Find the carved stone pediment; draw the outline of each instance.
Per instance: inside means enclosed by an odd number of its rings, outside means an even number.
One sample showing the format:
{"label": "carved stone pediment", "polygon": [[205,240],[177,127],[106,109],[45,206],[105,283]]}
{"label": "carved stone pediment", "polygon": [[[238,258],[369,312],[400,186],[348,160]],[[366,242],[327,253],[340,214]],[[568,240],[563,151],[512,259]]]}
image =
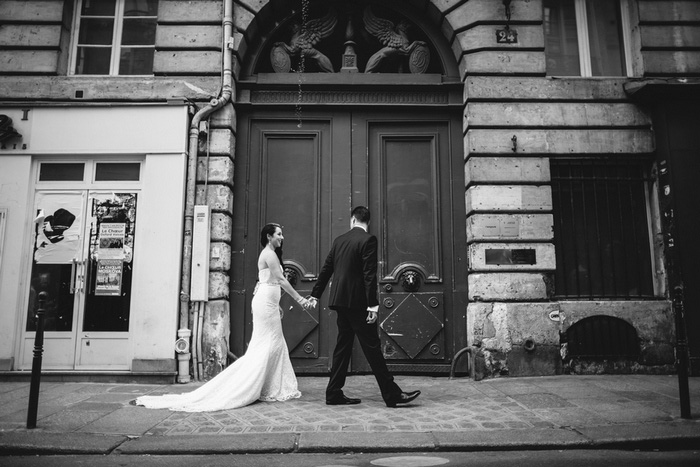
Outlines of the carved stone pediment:
{"label": "carved stone pediment", "polygon": [[291,11],[272,36],[267,45],[269,61],[261,60],[256,68],[255,73],[288,73],[292,72],[321,73],[443,73],[440,63],[431,63],[433,46],[421,29],[413,24],[401,13],[384,6],[380,2],[358,1],[329,1],[311,2],[306,12],[306,21],[303,25],[301,11]]}

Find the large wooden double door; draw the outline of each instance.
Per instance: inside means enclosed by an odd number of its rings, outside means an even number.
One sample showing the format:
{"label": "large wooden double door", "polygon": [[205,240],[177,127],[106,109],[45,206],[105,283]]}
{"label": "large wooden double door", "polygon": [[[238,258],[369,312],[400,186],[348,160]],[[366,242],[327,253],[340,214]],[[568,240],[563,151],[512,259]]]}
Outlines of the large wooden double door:
{"label": "large wooden double door", "polygon": [[[446,372],[454,354],[466,345],[466,272],[463,165],[459,114],[451,118],[443,113],[402,111],[398,114],[385,111],[304,113],[302,123],[292,116],[283,118],[273,112],[252,112],[239,119],[234,190],[234,224],[231,291],[232,303],[232,352],[243,354],[252,331],[250,304],[257,274],[256,260],[260,250],[259,229],[270,221],[282,225],[285,238],[283,247],[286,275],[301,295],[309,295],[334,238],[349,229],[351,207],[366,204],[372,212],[370,232],[378,236],[379,325],[383,352],[393,370],[421,373]],[[323,373],[329,370],[336,337],[335,312],[327,308],[327,292],[316,310],[305,311],[287,296],[282,296],[283,326],[295,370],[300,373]],[[370,370],[357,345],[351,370],[359,372]]]}

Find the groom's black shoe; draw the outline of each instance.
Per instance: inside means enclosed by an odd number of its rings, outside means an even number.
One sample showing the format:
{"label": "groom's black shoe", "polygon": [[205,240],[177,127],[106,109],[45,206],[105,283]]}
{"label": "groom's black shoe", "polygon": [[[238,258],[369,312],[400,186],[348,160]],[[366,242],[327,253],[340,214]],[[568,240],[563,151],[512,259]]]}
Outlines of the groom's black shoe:
{"label": "groom's black shoe", "polygon": [[418,389],[417,391],[407,392],[402,392],[397,395],[393,396],[389,398],[385,401],[388,407],[396,407],[397,404],[404,404],[409,403],[418,397],[421,393]]}
{"label": "groom's black shoe", "polygon": [[345,395],[340,395],[342,396],[337,396],[326,400],[326,405],[353,405],[361,403],[361,399],[351,398],[346,397]]}

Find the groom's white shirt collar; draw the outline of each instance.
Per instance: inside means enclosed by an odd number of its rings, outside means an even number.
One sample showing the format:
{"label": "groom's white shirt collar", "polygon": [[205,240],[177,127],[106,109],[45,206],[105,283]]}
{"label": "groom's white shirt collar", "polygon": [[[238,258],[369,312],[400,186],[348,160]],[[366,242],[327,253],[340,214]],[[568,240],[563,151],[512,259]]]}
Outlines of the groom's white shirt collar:
{"label": "groom's white shirt collar", "polygon": [[355,228],[360,228],[366,232],[369,231],[366,229],[368,228],[363,225],[359,224],[356,224],[352,227]]}

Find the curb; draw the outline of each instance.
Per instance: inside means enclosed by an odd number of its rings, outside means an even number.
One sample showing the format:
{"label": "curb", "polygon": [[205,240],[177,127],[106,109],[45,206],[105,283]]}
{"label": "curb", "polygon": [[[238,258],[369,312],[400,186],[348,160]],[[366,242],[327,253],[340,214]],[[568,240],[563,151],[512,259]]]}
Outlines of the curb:
{"label": "curb", "polygon": [[24,431],[20,432],[8,432],[0,433],[0,456],[19,455],[78,455],[109,454],[117,447],[127,440],[128,436],[99,435],[84,433],[50,433],[38,431]]}
{"label": "curb", "polygon": [[595,449],[618,449],[622,450],[641,449],[696,449],[700,444],[700,424],[692,422],[668,422],[663,423],[620,425],[578,428],[548,428],[532,430],[513,429],[507,430],[448,432],[394,432],[356,433],[320,432],[219,435],[144,436],[138,437],[74,433],[18,432],[0,433],[0,456],[17,455],[85,455],[90,454],[149,455],[255,454],[286,453],[409,452],[467,452],[490,451]]}

